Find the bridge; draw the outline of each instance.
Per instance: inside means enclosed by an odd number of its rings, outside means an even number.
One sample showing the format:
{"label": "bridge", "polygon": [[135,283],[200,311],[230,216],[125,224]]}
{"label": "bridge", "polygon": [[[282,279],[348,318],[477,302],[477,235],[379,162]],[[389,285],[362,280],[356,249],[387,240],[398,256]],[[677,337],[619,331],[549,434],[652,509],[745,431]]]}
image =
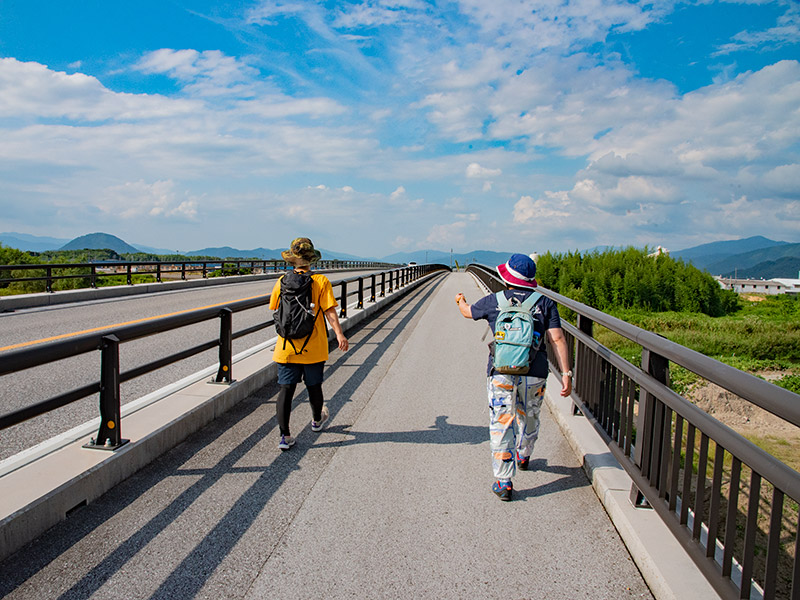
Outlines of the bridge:
{"label": "bridge", "polygon": [[[576,391],[571,399],[548,393],[531,471],[516,475],[514,502],[501,504],[492,493],[484,385],[484,325],[465,321],[451,303],[457,291],[477,299],[495,284],[477,266],[471,274],[416,271],[380,293],[376,282],[359,284],[359,301],[350,304],[345,290],[343,322],[352,346],[348,353],[331,352],[324,388],[332,419],[322,433],[312,433],[306,393],[297,396],[291,420],[297,445],[283,454],[277,449],[276,388],[269,344],[246,356],[231,357],[229,381],[218,370],[162,399],[123,410],[117,425],[129,442],[107,451],[84,448],[88,435],[27,451],[0,463],[1,596],[11,598],[260,598],[264,597],[635,598],[797,597],[798,591],[775,582],[780,556],[767,538],[763,578],[752,558],[760,494],[751,502],[736,559],[728,560],[716,528],[707,527],[718,517],[724,451],[734,453],[732,470],[725,471],[726,488],[738,488],[743,462],[755,477],[771,482],[778,493],[796,501],[797,473],[747,448],[739,448],[734,433],[681,405],[664,384],[663,356],[674,350],[636,331],[647,356],[639,373],[591,340],[592,324],[609,318],[552,293],[563,305],[580,310],[577,328],[567,328],[576,368]],[[680,469],[680,459],[696,455],[702,477],[711,468],[710,504],[692,490],[692,469]],[[782,497],[768,530],[787,537]],[[703,373],[703,360],[688,354],[679,358]],[[744,379],[759,395],[762,386]],[[560,389],[551,376],[550,390]]]}

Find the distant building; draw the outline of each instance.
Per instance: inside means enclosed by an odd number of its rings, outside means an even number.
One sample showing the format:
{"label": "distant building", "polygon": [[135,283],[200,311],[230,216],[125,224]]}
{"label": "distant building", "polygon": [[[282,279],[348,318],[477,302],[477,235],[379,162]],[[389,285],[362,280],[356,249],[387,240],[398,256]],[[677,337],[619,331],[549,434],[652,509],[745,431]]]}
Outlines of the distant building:
{"label": "distant building", "polygon": [[800,279],[774,279],[770,280],[756,279],[744,279],[715,276],[715,278],[723,289],[727,289],[732,290],[738,293],[750,293],[770,295],[789,294],[796,294],[800,293]]}
{"label": "distant building", "polygon": [[800,278],[796,279],[782,278],[775,278],[770,281],[773,281],[783,285],[785,289],[784,293],[789,294],[800,294]]}

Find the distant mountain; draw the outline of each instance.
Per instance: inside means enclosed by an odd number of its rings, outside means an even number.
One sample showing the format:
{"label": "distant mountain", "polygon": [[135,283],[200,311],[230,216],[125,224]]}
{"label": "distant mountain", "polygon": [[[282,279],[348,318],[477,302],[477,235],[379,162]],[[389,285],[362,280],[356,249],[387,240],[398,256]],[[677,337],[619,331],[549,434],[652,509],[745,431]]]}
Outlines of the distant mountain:
{"label": "distant mountain", "polygon": [[[748,277],[769,278],[764,274],[757,271],[756,267],[763,264],[765,269],[773,270],[778,262],[778,267],[787,269],[786,274],[776,275],[782,277],[796,277],[797,269],[790,266],[792,258],[800,261],[800,244],[786,244],[771,247],[729,256],[706,267],[706,270],[715,275],[748,271],[755,271]],[[784,259],[789,259],[788,261],[780,262]]]}
{"label": "distant mountain", "polygon": [[132,245],[137,248],[141,252],[150,254],[161,255],[172,255],[181,254],[180,252],[174,249],[157,248],[135,243]]}
{"label": "distant mountain", "polygon": [[773,261],[767,261],[759,263],[752,267],[741,269],[736,269],[719,274],[724,277],[747,279],[773,279],[777,278],[790,279],[800,279],[800,257],[784,257]]}
{"label": "distant mountain", "polygon": [[[286,248],[273,249],[263,248],[259,248],[248,250],[241,250],[227,246],[223,247],[211,247],[185,253],[186,256],[212,256],[225,259],[250,259],[273,260],[281,260],[281,254]],[[319,248],[323,260],[352,260],[356,261],[377,260],[370,258],[366,258],[344,253],[339,253]]]}
{"label": "distant mountain", "polygon": [[113,250],[119,254],[140,252],[139,250],[117,237],[106,233],[93,233],[76,238],[58,249],[63,250],[103,249],[109,249]]}
{"label": "distant mountain", "polygon": [[[708,243],[682,250],[670,252],[670,256],[677,259],[681,259],[692,264],[700,269],[705,269],[714,274],[718,274],[716,265],[729,258],[746,253],[788,245],[790,245],[786,242],[771,240],[762,236],[754,236],[749,238]],[[780,255],[774,255],[771,259],[778,259]],[[752,266],[757,263],[753,263],[746,266]]]}
{"label": "distant mountain", "polygon": [[263,248],[258,248],[250,250],[241,250],[227,246],[223,247],[211,247],[184,253],[183,254],[187,256],[210,256],[225,259],[261,259],[265,260],[280,259],[281,250],[275,250]]}
{"label": "distant mountain", "polygon": [[[401,263],[416,262],[420,264],[431,263],[435,263],[451,265],[451,254],[447,252],[436,251],[432,250],[422,250],[411,252],[398,252],[382,258],[383,261],[393,263]],[[477,250],[467,253],[453,253],[452,260],[462,265],[473,263],[483,264],[489,266],[494,266],[506,262],[512,253],[510,252],[496,252],[490,251]]]}
{"label": "distant mountain", "polygon": [[68,239],[62,239],[50,237],[38,236],[14,232],[7,232],[5,233],[0,233],[0,243],[8,247],[24,251],[42,252],[50,250],[55,250],[59,248],[69,241]]}

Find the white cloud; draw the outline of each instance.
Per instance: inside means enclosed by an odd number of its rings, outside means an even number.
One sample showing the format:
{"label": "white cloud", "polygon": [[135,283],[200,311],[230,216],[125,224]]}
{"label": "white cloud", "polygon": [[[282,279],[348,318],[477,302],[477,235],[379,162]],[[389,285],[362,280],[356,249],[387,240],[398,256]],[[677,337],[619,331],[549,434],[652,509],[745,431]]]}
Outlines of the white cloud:
{"label": "white cloud", "polygon": [[443,224],[435,225],[431,228],[426,240],[427,244],[431,245],[435,248],[443,248],[451,246],[462,246],[466,240],[465,234],[467,225],[463,220],[449,224]]}
{"label": "white cloud", "polygon": [[199,107],[196,103],[186,100],[175,100],[156,95],[117,93],[109,91],[96,78],[79,73],[69,74],[50,70],[46,66],[33,62],[21,62],[12,58],[0,58],[0,117],[34,119],[70,119],[79,121],[98,122],[108,120],[126,121],[130,120],[172,118],[186,116],[198,111]]}
{"label": "white cloud", "polygon": [[523,224],[530,223],[541,223],[571,217],[570,199],[566,193],[552,192],[546,192],[543,197],[535,200],[530,196],[522,196],[515,204],[513,210],[513,219],[515,223]]}
{"label": "white cloud", "polygon": [[499,176],[503,171],[500,169],[492,169],[483,167],[477,163],[470,163],[466,169],[466,176],[469,178],[474,178],[487,179]]}
{"label": "white cloud", "polygon": [[658,184],[646,178],[638,176],[631,176],[617,179],[613,187],[604,187],[595,180],[587,179],[578,181],[569,194],[570,198],[576,201],[584,202],[608,210],[637,206],[643,203],[670,203],[675,201],[679,195],[676,190],[663,184]]}
{"label": "white cloud", "polygon": [[108,214],[117,214],[124,219],[136,219],[145,217],[190,220],[195,220],[198,216],[197,208],[198,204],[197,199],[188,195],[178,196],[174,181],[155,181],[149,184],[143,181],[128,182],[122,185],[109,187],[104,192],[102,198],[97,200],[97,208]]}
{"label": "white cloud", "polygon": [[406,189],[402,186],[397,187],[390,195],[390,200],[393,202],[403,201],[406,197]]}
{"label": "white cloud", "polygon": [[786,7],[786,12],[778,18],[776,25],[762,30],[748,30],[740,32],[733,36],[731,42],[721,45],[713,56],[723,56],[737,52],[774,50],[783,46],[800,43],[800,7],[792,0],[784,0],[780,2]]}
{"label": "white cloud", "polygon": [[769,190],[787,197],[796,198],[800,198],[800,164],[792,164],[790,165],[780,165],[764,174],[763,181]]}
{"label": "white cloud", "polygon": [[226,94],[235,94],[239,96],[254,96],[256,91],[250,85],[259,72],[238,59],[226,55],[217,50],[199,51],[191,49],[174,50],[170,49],[160,49],[144,55],[135,68],[147,74],[162,74],[167,75],[183,83],[187,89],[200,96],[212,96]]}

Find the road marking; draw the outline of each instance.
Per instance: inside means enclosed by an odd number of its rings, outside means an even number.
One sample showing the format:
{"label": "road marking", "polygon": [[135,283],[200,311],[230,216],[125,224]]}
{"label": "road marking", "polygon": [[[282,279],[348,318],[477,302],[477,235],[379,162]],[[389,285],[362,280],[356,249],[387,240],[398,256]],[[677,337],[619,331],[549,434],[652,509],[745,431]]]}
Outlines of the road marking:
{"label": "road marking", "polygon": [[228,305],[237,302],[261,297],[265,294],[258,295],[236,300],[223,302],[202,307],[193,308],[155,316],[109,325],[59,335],[32,341],[15,344],[4,347],[0,347],[0,352],[17,349],[42,343],[64,339],[80,335],[104,330],[158,319],[162,318],[215,307]]}

